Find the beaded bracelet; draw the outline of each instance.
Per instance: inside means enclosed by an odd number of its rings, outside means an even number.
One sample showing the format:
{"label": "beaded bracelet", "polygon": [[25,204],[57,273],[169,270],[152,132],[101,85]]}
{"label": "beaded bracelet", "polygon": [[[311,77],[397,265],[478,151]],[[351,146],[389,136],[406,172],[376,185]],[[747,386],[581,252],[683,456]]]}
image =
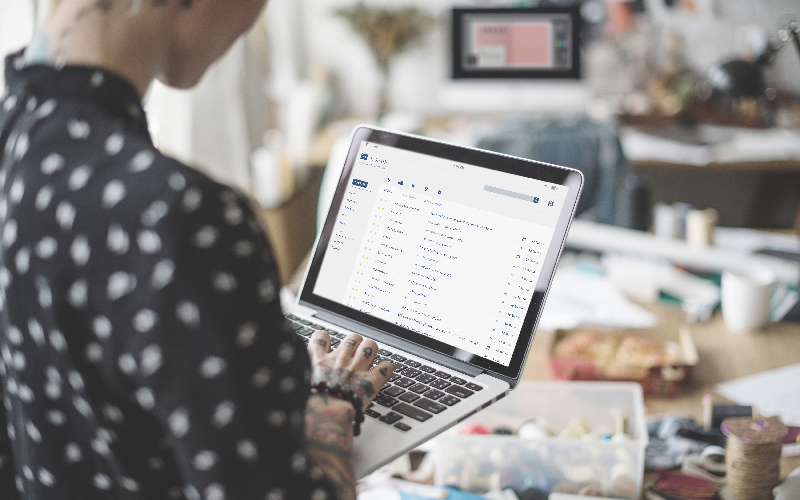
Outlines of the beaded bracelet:
{"label": "beaded bracelet", "polygon": [[328,394],[330,396],[350,402],[353,406],[355,411],[355,418],[353,424],[353,432],[354,436],[359,436],[361,429],[361,423],[364,422],[363,405],[363,400],[353,390],[344,388],[339,384],[332,385],[327,382],[319,382],[311,387],[312,392]]}

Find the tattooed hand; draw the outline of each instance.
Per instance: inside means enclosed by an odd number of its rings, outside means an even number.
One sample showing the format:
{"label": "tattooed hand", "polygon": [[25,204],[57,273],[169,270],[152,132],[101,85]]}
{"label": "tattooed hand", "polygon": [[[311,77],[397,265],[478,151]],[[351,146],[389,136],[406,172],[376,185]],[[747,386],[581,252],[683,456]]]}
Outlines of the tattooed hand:
{"label": "tattooed hand", "polygon": [[369,370],[377,354],[377,346],[375,342],[369,339],[364,339],[355,333],[346,337],[335,350],[330,351],[330,339],[328,333],[321,330],[316,332],[311,336],[308,348],[312,363],[312,386],[322,381],[332,385],[340,384],[344,389],[350,389],[362,398],[363,404],[362,408],[366,408],[380,389],[387,381],[393,370],[393,364],[387,361],[382,362],[373,369]]}
{"label": "tattooed hand", "polygon": [[[351,451],[353,435],[352,423],[355,413],[352,403],[317,392],[309,398],[305,413],[306,454],[313,463],[320,468],[335,488],[337,500],[355,500],[355,477],[352,465]],[[312,384],[327,382],[333,385],[339,384],[352,390],[362,398],[363,409],[368,405],[393,372],[393,366],[388,360],[369,370],[377,351],[377,343],[354,334],[345,338],[336,350],[330,351],[330,338],[327,332],[320,330],[311,336],[308,348],[312,363]]]}

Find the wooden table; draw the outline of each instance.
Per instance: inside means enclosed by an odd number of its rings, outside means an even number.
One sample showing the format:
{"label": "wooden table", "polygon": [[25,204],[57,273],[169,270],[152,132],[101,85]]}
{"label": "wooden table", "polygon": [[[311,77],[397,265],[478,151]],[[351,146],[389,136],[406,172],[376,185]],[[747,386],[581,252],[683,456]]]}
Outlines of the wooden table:
{"label": "wooden table", "polygon": [[[779,323],[770,325],[760,332],[753,334],[733,334],[727,330],[720,315],[716,314],[709,322],[690,325],[699,354],[700,359],[689,384],[680,394],[672,398],[649,397],[644,400],[648,415],[668,413],[681,413],[693,417],[698,423],[702,421],[701,399],[704,394],[713,393],[717,383],[793,364],[800,363],[800,323]],[[551,380],[548,356],[554,337],[554,332],[540,331],[535,336],[530,356],[523,374],[523,380]],[[659,328],[674,328],[676,332],[684,323],[684,313],[675,307],[658,304],[645,306],[659,317]],[[800,465],[800,457],[782,458],[781,468],[783,477]],[[726,402],[721,396],[715,395],[715,401]]]}

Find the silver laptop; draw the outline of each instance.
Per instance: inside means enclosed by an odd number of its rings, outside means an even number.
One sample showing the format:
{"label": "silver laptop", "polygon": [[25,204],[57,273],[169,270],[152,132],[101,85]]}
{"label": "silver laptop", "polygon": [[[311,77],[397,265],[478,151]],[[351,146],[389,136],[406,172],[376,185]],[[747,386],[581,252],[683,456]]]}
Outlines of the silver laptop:
{"label": "silver laptop", "polygon": [[330,331],[334,348],[350,331],[378,342],[378,361],[389,358],[396,366],[392,377],[367,411],[361,434],[354,440],[354,466],[360,478],[507,395],[518,383],[581,190],[583,176],[576,170],[449,144],[361,125],[354,130],[348,156],[324,226],[316,243],[297,302],[286,309],[298,335],[308,338],[316,328]]}

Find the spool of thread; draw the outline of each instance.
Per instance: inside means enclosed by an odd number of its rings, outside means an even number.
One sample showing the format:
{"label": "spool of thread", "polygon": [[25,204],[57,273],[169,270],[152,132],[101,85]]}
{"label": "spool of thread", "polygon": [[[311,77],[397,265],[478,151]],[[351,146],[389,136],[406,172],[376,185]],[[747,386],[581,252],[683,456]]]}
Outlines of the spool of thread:
{"label": "spool of thread", "polygon": [[705,210],[691,210],[687,213],[686,220],[686,240],[688,245],[694,247],[707,247],[712,245],[713,241],[713,233],[718,219],[718,215],[716,210],[710,208]]}
{"label": "spool of thread", "polygon": [[775,418],[757,418],[735,417],[725,419],[722,423],[721,430],[729,438],[726,453],[727,485],[728,493],[738,500],[773,500],[772,490],[780,481],[780,461],[782,445],[781,441],[788,431],[787,427]]}

